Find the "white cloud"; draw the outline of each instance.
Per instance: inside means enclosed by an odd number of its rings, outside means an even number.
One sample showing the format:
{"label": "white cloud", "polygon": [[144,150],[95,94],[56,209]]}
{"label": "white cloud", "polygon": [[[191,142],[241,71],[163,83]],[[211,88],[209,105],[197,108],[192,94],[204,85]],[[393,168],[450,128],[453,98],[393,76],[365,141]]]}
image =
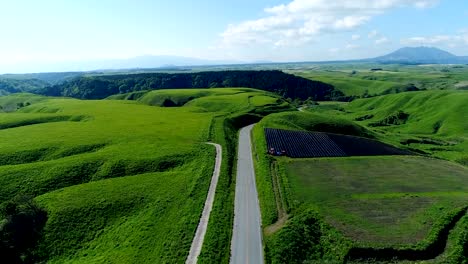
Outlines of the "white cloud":
{"label": "white cloud", "polygon": [[349,50],[356,49],[360,48],[360,46],[355,44],[347,44],[345,47],[345,49]]}
{"label": "white cloud", "polygon": [[380,33],[376,30],[374,30],[368,33],[368,38],[371,39],[372,39],[378,36],[379,34]]}
{"label": "white cloud", "polygon": [[375,40],[375,44],[377,44],[377,45],[389,43],[391,41],[386,37],[381,37]]}
{"label": "white cloud", "polygon": [[360,39],[361,37],[361,36],[357,34],[353,34],[351,37],[352,40],[355,41]]}
{"label": "white cloud", "polygon": [[354,0],[337,0],[333,1],[325,0],[293,0],[292,2],[271,7],[265,9],[265,16],[255,20],[250,20],[235,24],[230,24],[224,32],[220,34],[222,41],[222,46],[227,47],[232,46],[262,44],[270,44],[278,46],[302,45],[323,34],[352,30],[370,21],[373,17],[383,13],[389,9],[401,7],[426,8],[430,7],[438,2],[434,0],[362,0],[358,1]]}
{"label": "white cloud", "polygon": [[402,39],[401,43],[405,45],[446,45],[450,47],[461,45],[468,45],[468,32],[464,30],[460,30],[459,34],[449,35],[445,35],[423,36],[419,36]]}

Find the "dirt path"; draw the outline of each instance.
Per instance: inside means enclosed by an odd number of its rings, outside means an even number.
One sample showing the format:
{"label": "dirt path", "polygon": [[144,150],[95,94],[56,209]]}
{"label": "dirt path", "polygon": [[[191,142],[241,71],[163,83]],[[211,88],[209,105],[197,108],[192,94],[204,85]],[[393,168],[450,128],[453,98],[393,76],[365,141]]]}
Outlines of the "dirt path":
{"label": "dirt path", "polygon": [[206,143],[215,146],[216,150],[216,157],[214,169],[211,182],[208,193],[207,198],[205,202],[204,208],[191,246],[190,251],[185,263],[188,264],[193,264],[197,263],[198,257],[201,251],[201,250],[206,232],[209,219],[211,211],[213,206],[216,189],[219,177],[222,160],[222,148],[219,144],[211,143]]}

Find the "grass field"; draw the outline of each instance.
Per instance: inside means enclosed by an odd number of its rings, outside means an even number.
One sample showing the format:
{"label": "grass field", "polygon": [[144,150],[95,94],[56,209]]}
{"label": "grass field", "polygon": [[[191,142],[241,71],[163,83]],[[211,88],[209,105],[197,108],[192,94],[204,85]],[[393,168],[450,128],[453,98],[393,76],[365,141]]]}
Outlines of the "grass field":
{"label": "grass field", "polygon": [[[462,164],[468,164],[468,125],[466,121],[468,117],[468,93],[464,91],[424,91],[422,92],[409,92],[356,100],[348,104],[337,104],[333,105],[327,104],[309,107],[307,110],[313,113],[318,112],[323,115],[333,115],[356,123],[364,127],[382,140],[401,147],[414,149],[421,153],[455,161]],[[406,115],[405,119],[399,120],[396,114],[400,111]]]}
{"label": "grass field", "polygon": [[[254,129],[257,183],[267,250],[267,261],[273,263],[300,263],[307,261],[338,263],[345,262],[349,251],[356,248],[367,263],[373,263],[372,259],[366,259],[365,252],[370,254],[379,248],[390,248],[395,251],[393,257],[398,257],[399,251],[412,250],[430,258],[420,263],[457,263],[467,255],[462,249],[467,242],[463,231],[466,226],[466,216],[455,225],[449,235],[446,249],[435,246],[445,242],[443,234],[457,214],[468,205],[468,190],[465,183],[468,177],[468,170],[464,161],[467,154],[466,138],[468,129],[464,120],[468,113],[466,106],[466,91],[425,91],[419,92],[403,93],[356,100],[350,103],[321,103],[317,106],[311,106],[304,112],[284,112],[265,117]],[[399,147],[421,152],[423,156],[409,156],[300,159],[276,158],[266,155],[266,143],[263,129],[268,128],[329,132],[373,138]],[[303,244],[304,240],[317,241],[311,244]],[[408,115],[396,115],[400,110]],[[392,263],[391,257],[382,263]],[[349,263],[361,263],[351,258]],[[400,263],[414,263],[409,260]]]}
{"label": "grass field", "polygon": [[[287,70],[287,72],[303,77],[328,83],[333,85],[347,96],[372,96],[379,95],[383,93],[395,93],[397,89],[402,89],[411,84],[419,89],[428,90],[462,90],[466,87],[468,67],[448,65],[385,65],[361,63],[359,64],[342,64],[316,65],[313,70],[307,69],[301,69]],[[378,71],[371,71],[372,68],[378,68],[383,69]]]}
{"label": "grass field", "polygon": [[347,96],[357,95],[360,96],[366,94],[371,95],[375,95],[380,94],[387,90],[394,88],[401,87],[401,83],[390,81],[370,80],[357,77],[354,77],[347,72],[335,71],[299,71],[297,72],[293,72],[294,74],[302,77],[320,81],[331,84],[336,87],[339,91],[343,92]]}
{"label": "grass field", "polygon": [[[104,100],[91,101],[22,94],[0,97],[0,226],[4,223],[11,202],[28,196],[46,210],[48,218],[37,246],[29,254],[37,261],[52,263],[180,263],[185,261],[202,209],[210,181],[214,159],[214,149],[203,142],[212,141],[223,145],[223,164],[213,209],[199,263],[228,263],[233,213],[237,132],[239,128],[260,120],[253,132],[255,170],[264,230],[266,263],[359,262],[359,257],[373,263],[365,254],[387,247],[396,250],[431,251],[431,244],[444,242],[442,232],[468,202],[468,122],[467,67],[378,65],[382,71],[370,71],[375,65],[343,65],[321,65],[311,70],[304,69],[286,70],[295,74],[333,84],[348,97],[372,97],[348,102],[310,102],[302,113],[278,95],[246,88],[157,90],[114,95]],[[268,128],[336,133],[370,138],[413,151],[421,156],[366,157],[302,159],[268,157],[264,131]],[[446,250],[426,263],[460,263],[468,254],[467,216],[462,216],[450,230]],[[409,85],[429,90],[376,96],[396,92]]]}
{"label": "grass field", "polygon": [[288,160],[283,163],[290,185],[291,193],[290,204],[294,204],[295,210],[301,211],[303,207],[313,207],[325,216],[326,220],[349,237],[361,244],[365,244],[373,246],[390,246],[421,243],[429,234],[434,225],[447,214],[456,209],[468,205],[468,187],[464,184],[468,179],[468,169],[445,161],[416,157],[401,157],[370,157],[334,158],[299,160]]}
{"label": "grass field", "polygon": [[[227,114],[253,110],[259,107],[268,106],[280,100],[265,93],[249,89],[201,89],[188,91],[160,91],[143,95],[143,101],[117,100],[105,100],[87,101],[63,98],[46,98],[20,94],[1,98],[0,105],[14,105],[24,102],[16,112],[0,114],[0,204],[4,204],[18,196],[32,196],[37,203],[47,211],[48,217],[41,240],[34,253],[39,260],[55,263],[168,263],[185,261],[202,209],[210,181],[214,159],[214,148],[203,143],[211,139],[222,139],[229,130],[220,130],[218,136],[213,137],[213,119],[225,120]],[[190,103],[182,107],[164,107],[152,106],[158,97],[174,98],[183,96],[193,97]],[[211,234],[230,231],[230,218],[219,217],[220,226],[210,227]],[[231,180],[226,168],[220,183],[229,182],[226,197],[220,197],[218,203],[229,203]],[[217,262],[226,262],[225,253],[220,254],[211,250],[203,255]],[[232,215],[232,206],[223,206],[217,214]],[[230,238],[230,233],[217,242],[226,248]],[[221,105],[232,105],[228,110],[222,111]],[[211,101],[219,103],[220,107],[209,105]],[[212,243],[208,235],[207,244]]]}

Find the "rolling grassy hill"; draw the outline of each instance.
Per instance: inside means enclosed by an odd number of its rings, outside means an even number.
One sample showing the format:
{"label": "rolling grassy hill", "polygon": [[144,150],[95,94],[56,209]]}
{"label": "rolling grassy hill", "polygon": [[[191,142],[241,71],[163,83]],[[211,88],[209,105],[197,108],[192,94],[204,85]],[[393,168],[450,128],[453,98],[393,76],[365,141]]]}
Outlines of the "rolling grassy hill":
{"label": "rolling grassy hill", "polygon": [[[94,102],[69,99],[49,99],[25,108],[13,114],[2,114],[18,122],[24,117],[43,120],[44,116],[54,117],[67,116],[87,116],[79,121],[60,120],[39,123],[0,130],[2,163],[0,169],[1,192],[0,201],[5,202],[19,195],[35,195],[37,203],[47,209],[48,219],[37,254],[52,262],[84,262],[116,261],[123,256],[130,262],[140,261],[142,246],[154,245],[150,251],[146,252],[146,262],[184,260],[184,250],[189,248],[193,231],[197,224],[197,218],[201,211],[208,186],[212,167],[213,150],[201,143],[207,139],[212,113],[195,113],[189,109],[157,108],[132,103],[116,101],[98,101]],[[134,236],[135,240],[127,240],[130,234]]]}
{"label": "rolling grassy hill", "polygon": [[[353,101],[343,109],[348,113],[342,113],[343,117],[356,120],[362,125],[366,126],[380,134],[380,138],[390,141],[401,146],[406,146],[423,151],[423,153],[446,159],[453,160],[466,165],[468,161],[468,125],[466,121],[468,117],[468,93],[464,91],[427,91],[414,93],[403,93]],[[403,118],[397,116],[399,112],[404,113]]]}
{"label": "rolling grassy hill", "polygon": [[331,71],[304,71],[300,72],[294,72],[294,74],[302,77],[307,78],[319,80],[323,82],[331,84],[338,90],[344,93],[345,96],[361,96],[365,94],[373,95],[377,95],[394,88],[403,86],[400,83],[391,81],[375,80],[370,80],[362,78],[357,77],[353,77],[349,72]]}
{"label": "rolling grassy hill", "polygon": [[293,109],[286,101],[276,94],[265,92],[259,92],[258,90],[247,88],[212,88],[208,89],[187,89],[167,90],[145,91],[116,95],[108,97],[108,99],[125,100],[134,100],[148,105],[172,107],[179,106],[184,106],[197,108],[201,111],[227,113],[233,113],[241,111],[248,112],[252,112],[258,107],[262,108],[262,111],[285,110],[291,110]]}
{"label": "rolling grassy hill", "polygon": [[[216,124],[224,124],[230,114],[239,114],[274,105],[281,105],[284,101],[276,97],[271,97],[266,93],[250,89],[225,89],[221,91],[204,89],[185,91],[158,91],[157,95],[151,92],[142,97],[143,101],[115,100],[99,100],[91,101],[63,98],[51,98],[20,94],[0,98],[0,105],[5,106],[29,101],[13,113],[0,113],[0,202],[2,209],[18,197],[33,197],[35,202],[46,210],[48,218],[37,246],[26,256],[35,260],[56,263],[165,263],[183,262],[187,255],[202,209],[210,181],[214,162],[214,148],[203,143],[211,139],[227,146],[223,138],[235,136],[235,126],[232,131]],[[209,228],[202,258],[217,262],[228,262],[227,250],[213,250],[213,245],[221,249],[229,246],[232,209],[231,200],[233,187],[228,166],[224,164],[219,191],[213,214],[217,219]],[[171,98],[198,95],[190,103],[182,107],[165,107],[153,106],[160,96]],[[228,110],[221,112],[224,108],[210,105],[210,101],[233,106]]]}
{"label": "rolling grassy hill", "polygon": [[[352,263],[372,262],[372,254],[380,254],[382,263],[394,263],[391,258],[400,258],[404,264],[406,253],[425,263],[456,263],[467,256],[462,249],[468,242],[464,231],[467,217],[464,213],[468,203],[468,190],[465,185],[468,175],[467,167],[451,162],[456,161],[464,165],[467,153],[466,137],[467,95],[464,91],[424,91],[381,96],[372,98],[356,100],[350,103],[325,103],[309,107],[306,112],[284,112],[265,117],[254,129],[257,183],[267,250],[267,260],[272,263],[301,263],[305,261],[328,261],[332,263],[348,261]],[[328,132],[374,138],[388,143],[449,161],[419,156],[409,156],[296,159],[271,157],[266,154],[265,127],[284,129]],[[448,239],[446,249],[444,239]]]}
{"label": "rolling grassy hill", "polygon": [[397,64],[349,63],[347,64],[340,64],[318,65],[311,70],[306,68],[290,69],[286,72],[306,78],[317,80],[333,85],[336,89],[344,93],[347,99],[365,97],[402,92],[410,90],[461,90],[466,89],[467,73],[468,67],[464,65],[399,65]]}

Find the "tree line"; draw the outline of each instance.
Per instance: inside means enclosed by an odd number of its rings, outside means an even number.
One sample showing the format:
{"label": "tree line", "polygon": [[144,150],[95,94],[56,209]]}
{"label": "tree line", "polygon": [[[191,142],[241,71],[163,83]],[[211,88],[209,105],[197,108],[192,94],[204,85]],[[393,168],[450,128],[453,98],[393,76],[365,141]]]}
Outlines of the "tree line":
{"label": "tree line", "polygon": [[23,79],[25,80],[20,79],[20,80],[16,79],[0,78],[0,95],[5,95],[13,93],[30,92],[30,91],[39,89],[47,87],[48,83],[45,82],[37,79]]}
{"label": "tree line", "polygon": [[316,101],[321,100],[336,100],[343,96],[342,92],[335,90],[334,86],[319,81],[315,81],[289,74],[276,70],[269,70],[267,71],[219,71],[203,72],[181,73],[151,73],[116,75],[83,76],[55,85],[51,85],[41,89],[36,90],[36,93],[49,96],[63,96],[84,99],[102,99],[114,94],[119,94],[145,90],[192,88],[204,88],[245,87],[258,89],[276,93],[286,98],[298,99],[303,100],[311,99]]}

